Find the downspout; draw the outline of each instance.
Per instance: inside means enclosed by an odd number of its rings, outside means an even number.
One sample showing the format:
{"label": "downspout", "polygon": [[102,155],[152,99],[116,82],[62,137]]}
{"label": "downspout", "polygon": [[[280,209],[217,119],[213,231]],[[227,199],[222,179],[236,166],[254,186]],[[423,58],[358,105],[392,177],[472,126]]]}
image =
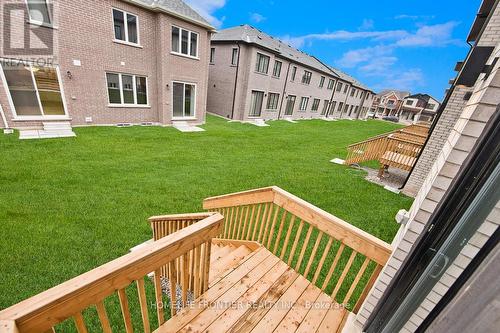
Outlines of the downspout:
{"label": "downspout", "polygon": [[280,108],[278,112],[278,118],[276,119],[280,120],[282,108],[285,97],[286,89],[288,81],[289,71],[291,64],[291,62],[290,61],[288,65],[287,72],[285,82],[282,94],[282,100],[281,98]]}
{"label": "downspout", "polygon": [[[345,109],[348,97],[349,97],[349,90],[351,89],[348,89],[346,95],[346,97],[344,101],[343,107],[340,113],[340,119],[342,119],[343,109]],[[345,84],[348,84],[348,82],[345,82]]]}
{"label": "downspout", "polygon": [[234,86],[233,97],[232,106],[231,119],[234,120],[235,102],[237,88],[238,76],[239,72],[240,56],[241,50],[239,42],[236,42],[236,44],[238,48],[238,54],[236,70]]}

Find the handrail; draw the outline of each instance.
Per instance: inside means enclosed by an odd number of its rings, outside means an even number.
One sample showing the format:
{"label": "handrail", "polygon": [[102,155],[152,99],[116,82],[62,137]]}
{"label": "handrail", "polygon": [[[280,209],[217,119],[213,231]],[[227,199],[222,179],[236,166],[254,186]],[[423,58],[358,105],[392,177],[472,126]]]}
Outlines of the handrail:
{"label": "handrail", "polygon": [[372,284],[387,261],[392,251],[391,246],[379,239],[327,212],[275,186],[208,198],[203,201],[203,209],[219,212],[225,216],[225,223],[222,238],[254,241],[258,242],[286,262],[298,272],[324,291],[345,302],[353,301],[357,305],[349,307],[356,311],[366,295],[367,289]]}
{"label": "handrail", "polygon": [[[41,293],[12,306],[0,312],[0,320],[3,326],[15,322],[12,332],[43,332],[47,331],[68,318],[73,317],[78,328],[85,326],[82,311],[92,305],[96,305],[103,328],[110,327],[103,303],[104,299],[118,291],[126,329],[128,333],[131,326],[131,321],[125,289],[132,283],[136,281],[141,302],[141,310],[145,327],[150,325],[147,319],[147,306],[144,288],[144,276],[154,271],[154,280],[156,300],[157,304],[162,301],[162,291],[159,268],[173,263],[179,257],[185,258],[187,254],[199,248],[206,248],[206,244],[210,244],[212,239],[220,233],[224,217],[217,213],[205,213],[198,216],[202,218],[197,223],[185,228],[174,234],[152,243]],[[164,322],[163,309],[157,305],[158,323]],[[206,257],[203,262],[210,263],[208,250],[208,262]],[[175,278],[171,283],[176,283]],[[206,267],[204,271],[209,272]],[[199,283],[203,282],[201,277]]]}

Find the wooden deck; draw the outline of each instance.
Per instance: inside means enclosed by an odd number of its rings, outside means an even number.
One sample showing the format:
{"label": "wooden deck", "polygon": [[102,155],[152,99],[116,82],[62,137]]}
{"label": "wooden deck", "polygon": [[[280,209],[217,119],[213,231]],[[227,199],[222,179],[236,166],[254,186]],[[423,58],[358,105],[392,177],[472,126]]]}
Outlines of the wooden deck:
{"label": "wooden deck", "polygon": [[156,333],[176,332],[338,332],[348,312],[335,303],[331,298],[265,248],[258,245],[244,246],[244,242],[234,243],[219,240],[215,241],[212,246],[212,253],[209,289],[192,305],[184,309],[155,331]]}

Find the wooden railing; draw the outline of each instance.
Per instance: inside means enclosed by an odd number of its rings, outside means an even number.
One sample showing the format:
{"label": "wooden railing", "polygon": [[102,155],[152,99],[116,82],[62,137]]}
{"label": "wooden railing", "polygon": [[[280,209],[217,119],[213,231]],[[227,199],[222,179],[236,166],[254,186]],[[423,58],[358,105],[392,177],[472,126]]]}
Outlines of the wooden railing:
{"label": "wooden railing", "polygon": [[391,254],[390,245],[307,202],[277,187],[269,187],[255,190],[209,198],[203,201],[204,209],[218,212],[225,216],[225,222],[221,238],[240,240],[249,240],[258,242],[332,297],[338,302],[347,305],[348,309],[357,312],[372,285]]}
{"label": "wooden railing", "polygon": [[391,166],[405,170],[410,171],[416,161],[428,135],[429,127],[424,125],[414,124],[392,132],[376,136],[367,140],[347,146],[348,153],[345,162],[346,165],[350,165],[357,164],[368,161],[377,160],[381,163],[380,176],[386,167]]}
{"label": "wooden railing", "polygon": [[[171,291],[170,308],[172,316],[176,311],[176,291],[181,287],[182,298],[185,302],[190,287],[188,278],[190,273],[187,259],[193,253],[200,253],[199,269],[194,272],[194,288],[203,291],[207,286],[210,257],[210,245],[213,238],[220,234],[224,217],[216,213],[207,213],[196,216],[197,223],[188,226],[176,233],[160,239],[126,255],[15,305],[0,312],[0,331],[9,333],[20,332],[53,332],[55,326],[71,317],[78,332],[101,331],[107,333],[113,331],[134,332],[133,322],[131,314],[132,310],[142,319],[142,330],[135,327],[136,331],[151,332],[152,328],[149,315],[150,303],[155,304],[155,323],[159,326],[165,322],[164,297],[162,286],[162,267],[168,266],[171,273],[168,277]],[[119,308],[111,313],[108,299],[117,296],[119,300]],[[177,277],[175,261],[182,262],[180,280]],[[136,291],[136,302],[129,302],[132,285]],[[87,319],[89,310],[95,311],[98,318]],[[122,316],[122,320],[117,327],[112,320]],[[143,277],[153,272],[153,282]],[[154,302],[147,299],[147,290],[150,297],[154,297]],[[133,309],[130,305],[138,304],[138,309]],[[108,311],[106,310],[105,299],[108,303]],[[186,216],[186,220],[193,217]]]}

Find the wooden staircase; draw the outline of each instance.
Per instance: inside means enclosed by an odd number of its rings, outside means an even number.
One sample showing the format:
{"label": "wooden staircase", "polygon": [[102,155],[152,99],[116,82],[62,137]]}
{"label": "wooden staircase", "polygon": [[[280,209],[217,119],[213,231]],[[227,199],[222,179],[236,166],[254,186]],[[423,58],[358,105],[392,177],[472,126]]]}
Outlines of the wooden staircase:
{"label": "wooden staircase", "polygon": [[153,234],[153,241],[140,246],[128,254],[8,308],[0,312],[0,332],[12,333],[43,332],[124,332],[128,333],[139,332],[340,332],[350,312],[357,313],[391,253],[390,245],[289,193],[277,187],[269,187],[204,199],[203,208],[211,212],[203,213],[156,216],[149,219]]}
{"label": "wooden staircase", "polygon": [[414,124],[392,132],[373,137],[367,140],[347,146],[348,154],[344,164],[351,165],[373,160],[379,160],[380,166],[379,176],[381,177],[386,169],[390,166],[404,170],[409,172],[413,168],[429,134],[429,125]]}

